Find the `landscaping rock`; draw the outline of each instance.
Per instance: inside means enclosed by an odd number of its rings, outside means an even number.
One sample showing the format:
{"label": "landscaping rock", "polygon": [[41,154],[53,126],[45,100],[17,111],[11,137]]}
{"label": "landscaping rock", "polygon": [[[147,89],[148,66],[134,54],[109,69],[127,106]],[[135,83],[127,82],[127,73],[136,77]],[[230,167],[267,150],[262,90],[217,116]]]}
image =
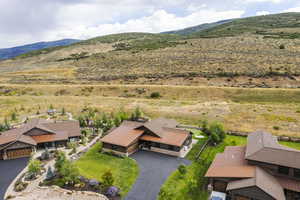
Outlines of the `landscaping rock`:
{"label": "landscaping rock", "polygon": [[109,187],[106,193],[106,195],[108,195],[110,197],[114,197],[118,196],[120,191],[119,188],[115,187],[116,186],[113,186]]}
{"label": "landscaping rock", "polygon": [[90,179],[88,184],[92,187],[100,186],[98,185],[101,183],[98,183],[100,182],[94,179],[91,179],[91,181]]}

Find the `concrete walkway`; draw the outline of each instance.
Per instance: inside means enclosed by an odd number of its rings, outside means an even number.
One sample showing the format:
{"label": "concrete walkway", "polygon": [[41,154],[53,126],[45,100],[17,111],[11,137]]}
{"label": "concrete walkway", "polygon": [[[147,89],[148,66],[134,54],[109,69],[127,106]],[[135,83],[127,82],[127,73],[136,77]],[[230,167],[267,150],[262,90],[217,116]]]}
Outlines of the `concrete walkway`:
{"label": "concrete walkway", "polygon": [[184,159],[153,152],[147,151],[139,151],[131,156],[131,157],[136,160],[138,164],[140,169],[140,173],[138,179],[125,199],[126,200],[156,200],[158,194],[160,190],[161,186],[172,172],[176,170],[180,164],[190,165],[190,161]]}

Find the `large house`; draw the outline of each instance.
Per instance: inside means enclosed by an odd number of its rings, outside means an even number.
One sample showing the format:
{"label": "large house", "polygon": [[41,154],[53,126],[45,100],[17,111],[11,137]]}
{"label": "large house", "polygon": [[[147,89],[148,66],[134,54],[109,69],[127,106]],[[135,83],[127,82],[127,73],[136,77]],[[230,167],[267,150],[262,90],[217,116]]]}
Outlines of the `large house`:
{"label": "large house", "polygon": [[209,188],[213,190],[213,192],[227,194],[227,199],[238,200],[300,200],[300,151],[280,145],[275,137],[268,133],[261,132],[257,132],[249,135],[248,137],[247,146],[240,147],[227,147],[223,153],[217,154],[212,164],[205,175],[210,179]]}
{"label": "large house", "polygon": [[48,147],[57,147],[64,146],[69,141],[80,137],[80,129],[78,121],[69,121],[55,122],[50,120],[38,119],[33,119],[33,120],[23,125],[19,128],[12,129],[2,133],[0,136],[0,159],[11,159],[30,156],[36,149]]}
{"label": "large house", "polygon": [[119,154],[127,156],[141,149],[162,153],[180,157],[184,156],[184,155],[191,146],[192,140],[192,134],[188,131],[182,129],[176,128],[179,124],[174,120],[162,118],[151,120],[146,122],[124,121],[120,126],[101,139],[103,146],[103,151],[110,151]]}

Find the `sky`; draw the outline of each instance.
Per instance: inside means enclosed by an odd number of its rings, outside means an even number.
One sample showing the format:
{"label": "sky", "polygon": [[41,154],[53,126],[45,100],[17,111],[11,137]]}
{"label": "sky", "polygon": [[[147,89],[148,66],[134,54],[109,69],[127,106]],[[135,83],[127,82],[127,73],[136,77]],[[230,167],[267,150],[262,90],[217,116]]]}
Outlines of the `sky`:
{"label": "sky", "polygon": [[236,18],[285,12],[300,12],[300,0],[0,0],[0,48],[5,48],[42,41],[52,41],[66,38],[81,39],[86,39],[103,35],[125,32],[147,32],[156,33],[160,32],[180,29],[205,23],[215,22],[220,20]]}

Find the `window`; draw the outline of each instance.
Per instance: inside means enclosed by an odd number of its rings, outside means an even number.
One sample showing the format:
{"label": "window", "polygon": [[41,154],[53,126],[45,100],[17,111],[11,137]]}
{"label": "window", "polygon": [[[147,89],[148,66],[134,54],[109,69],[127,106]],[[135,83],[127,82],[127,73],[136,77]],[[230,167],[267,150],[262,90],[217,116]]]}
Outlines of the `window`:
{"label": "window", "polygon": [[279,166],[278,169],[278,173],[280,174],[289,175],[289,168],[287,167]]}
{"label": "window", "polygon": [[300,178],[300,169],[294,169],[294,177],[299,178]]}

